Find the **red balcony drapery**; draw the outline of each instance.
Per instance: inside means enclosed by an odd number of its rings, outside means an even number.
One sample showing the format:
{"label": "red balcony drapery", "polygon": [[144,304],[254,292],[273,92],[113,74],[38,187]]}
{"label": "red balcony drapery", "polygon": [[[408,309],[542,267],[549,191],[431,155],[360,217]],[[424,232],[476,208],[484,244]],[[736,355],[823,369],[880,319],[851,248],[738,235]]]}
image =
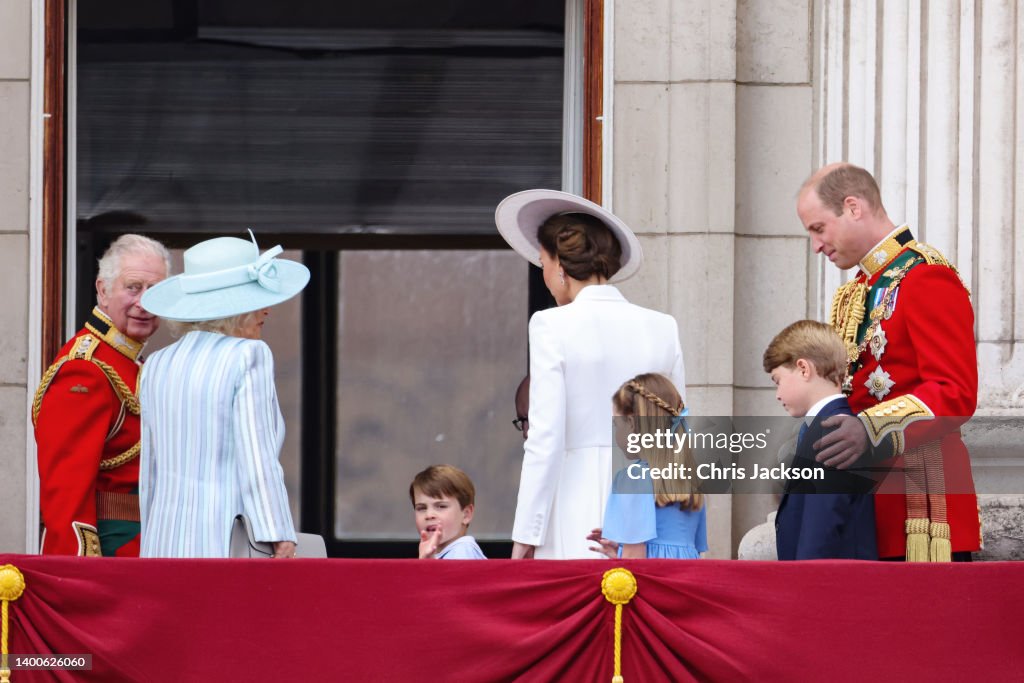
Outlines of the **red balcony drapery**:
{"label": "red balcony drapery", "polygon": [[613,566],[626,566],[637,578],[638,593],[624,609],[622,669],[626,683],[668,680],[849,681],[971,677],[976,680],[1016,678],[1024,668],[1024,649],[1016,624],[1024,610],[1024,563],[913,565],[824,561],[789,563],[722,561],[600,561],[212,560],[103,559],[0,555],[0,565],[14,564],[25,576],[25,595],[10,604],[10,652],[20,654],[92,654],[92,672],[13,671],[12,681],[109,681],[362,680],[385,681],[611,681],[614,607],[601,596],[601,576]]}

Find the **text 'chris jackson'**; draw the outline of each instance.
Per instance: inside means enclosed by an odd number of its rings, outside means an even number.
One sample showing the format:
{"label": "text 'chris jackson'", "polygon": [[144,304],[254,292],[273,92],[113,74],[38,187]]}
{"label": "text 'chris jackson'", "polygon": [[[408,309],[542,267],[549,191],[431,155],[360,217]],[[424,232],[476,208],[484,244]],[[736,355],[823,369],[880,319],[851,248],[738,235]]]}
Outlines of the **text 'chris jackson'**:
{"label": "text 'chris jackson'", "polygon": [[824,480],[826,471],[822,468],[806,467],[791,467],[783,463],[773,467],[765,467],[755,463],[749,471],[746,467],[735,464],[725,466],[714,463],[705,463],[692,467],[676,463],[655,469],[641,463],[633,463],[627,467],[627,476],[634,480],[654,479],[667,480],[700,480],[704,481],[747,480]]}

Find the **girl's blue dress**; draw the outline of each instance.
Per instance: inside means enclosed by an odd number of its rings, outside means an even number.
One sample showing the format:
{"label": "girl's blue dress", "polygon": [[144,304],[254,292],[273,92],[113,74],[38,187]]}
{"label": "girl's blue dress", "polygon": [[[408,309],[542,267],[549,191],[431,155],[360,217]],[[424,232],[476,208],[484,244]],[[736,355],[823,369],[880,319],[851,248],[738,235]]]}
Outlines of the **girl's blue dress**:
{"label": "girl's blue dress", "polygon": [[629,479],[625,470],[618,472],[607,504],[602,533],[603,537],[624,544],[646,543],[647,558],[682,559],[698,559],[700,552],[707,552],[706,506],[702,506],[699,510],[681,509],[677,502],[661,508],[654,501],[653,484],[650,479],[640,481]]}

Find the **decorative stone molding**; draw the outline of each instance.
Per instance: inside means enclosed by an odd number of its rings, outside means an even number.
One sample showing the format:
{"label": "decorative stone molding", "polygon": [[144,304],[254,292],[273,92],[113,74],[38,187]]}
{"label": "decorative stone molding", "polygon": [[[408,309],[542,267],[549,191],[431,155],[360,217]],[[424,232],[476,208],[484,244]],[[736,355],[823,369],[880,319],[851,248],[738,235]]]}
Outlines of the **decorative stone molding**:
{"label": "decorative stone molding", "polygon": [[753,560],[770,561],[777,560],[775,522],[776,512],[772,512],[767,515],[767,522],[756,526],[746,533],[740,542],[737,553],[738,559],[743,560]]}

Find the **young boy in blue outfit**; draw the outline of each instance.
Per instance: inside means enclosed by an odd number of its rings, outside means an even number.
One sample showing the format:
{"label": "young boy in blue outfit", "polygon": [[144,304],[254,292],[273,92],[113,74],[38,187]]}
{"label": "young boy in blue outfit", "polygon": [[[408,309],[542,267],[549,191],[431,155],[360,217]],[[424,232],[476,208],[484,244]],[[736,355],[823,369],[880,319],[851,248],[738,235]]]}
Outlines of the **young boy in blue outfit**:
{"label": "young boy in blue outfit", "polygon": [[[804,319],[788,326],[773,339],[764,354],[763,365],[777,387],[776,397],[791,416],[803,418],[798,439],[794,467],[824,467],[816,462],[813,444],[823,436],[822,421],[833,415],[852,414],[848,401],[840,391],[848,360],[843,342],[830,325]],[[826,468],[828,472],[822,486],[829,492],[796,493],[791,486],[782,497],[776,519],[778,560],[813,559],[877,559],[873,496],[870,491],[870,481],[859,478],[856,474]]]}
{"label": "young boy in blue outfit", "polygon": [[459,468],[449,465],[434,465],[417,474],[410,486],[409,494],[413,504],[416,524],[420,536],[419,559],[486,559],[474,538],[467,533],[474,511],[475,489],[468,475]]}

